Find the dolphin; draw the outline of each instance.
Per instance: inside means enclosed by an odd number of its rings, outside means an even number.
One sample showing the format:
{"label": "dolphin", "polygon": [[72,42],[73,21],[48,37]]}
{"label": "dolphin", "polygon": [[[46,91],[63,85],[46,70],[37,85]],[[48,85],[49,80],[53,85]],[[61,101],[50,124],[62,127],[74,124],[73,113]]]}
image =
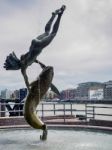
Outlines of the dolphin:
{"label": "dolphin", "polygon": [[40,119],[36,111],[36,109],[38,105],[42,98],[45,94],[51,85],[54,74],[53,69],[53,67],[49,66],[48,66],[44,68],[37,79],[30,84],[31,87],[26,99],[24,106],[24,110],[23,115],[24,113],[24,118],[25,118],[29,125],[36,129],[42,129],[43,131],[43,135],[41,136],[40,137],[41,140],[46,140],[47,138],[47,127],[45,123]]}

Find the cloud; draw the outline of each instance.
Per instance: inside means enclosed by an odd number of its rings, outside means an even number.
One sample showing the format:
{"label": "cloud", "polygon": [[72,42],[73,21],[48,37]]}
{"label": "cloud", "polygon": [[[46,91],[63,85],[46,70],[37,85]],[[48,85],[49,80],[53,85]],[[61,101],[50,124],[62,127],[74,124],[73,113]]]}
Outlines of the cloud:
{"label": "cloud", "polygon": [[[103,82],[111,79],[112,70],[111,72],[112,61],[111,57],[112,53],[111,47],[112,39],[112,17],[111,13],[112,7],[112,1],[110,0],[105,1],[105,0],[70,0],[72,1],[66,0],[55,1],[50,0],[42,1],[35,0],[21,1],[7,1],[9,0],[3,1],[0,1],[0,18],[1,22],[0,27],[0,73],[0,82],[1,88],[8,87],[10,84],[10,88],[17,88],[23,86],[25,86],[20,72],[6,71],[2,68],[4,62],[7,55],[14,50],[18,57],[22,54],[26,53],[28,50],[32,39],[44,32],[44,27],[51,15],[51,12],[58,8],[63,4],[67,4],[67,8],[62,18],[57,36],[55,38],[49,46],[45,48],[41,54],[38,59],[48,65],[54,66],[55,75],[54,76],[54,83],[61,89],[69,87],[73,87],[80,82],[91,81],[99,81]],[[37,66],[33,65],[28,70],[30,80],[33,80],[36,76],[41,70]],[[37,71],[34,71],[36,67],[37,67]]]}

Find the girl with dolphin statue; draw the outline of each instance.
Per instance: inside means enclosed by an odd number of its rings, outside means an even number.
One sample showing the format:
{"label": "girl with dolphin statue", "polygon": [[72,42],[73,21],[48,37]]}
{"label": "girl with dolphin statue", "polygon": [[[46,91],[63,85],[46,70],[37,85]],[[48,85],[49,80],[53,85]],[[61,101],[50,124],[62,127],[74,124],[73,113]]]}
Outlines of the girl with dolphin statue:
{"label": "girl with dolphin statue", "polygon": [[[42,121],[40,119],[37,115],[36,110],[37,106],[49,88],[50,86],[52,90],[59,95],[60,94],[58,90],[52,83],[53,76],[54,74],[53,69],[54,68],[50,66],[46,66],[42,63],[36,59],[37,57],[47,45],[49,45],[56,35],[58,30],[61,18],[64,11],[66,7],[65,5],[62,5],[62,7],[54,12],[53,12],[51,17],[45,27],[45,32],[41,35],[32,40],[31,45],[28,52],[20,57],[20,59],[19,60],[14,52],[8,55],[4,64],[4,68],[7,70],[18,70],[20,69],[22,74],[24,78],[25,83],[28,90],[29,91],[24,105],[24,116],[29,125],[30,125],[34,128],[43,130],[43,134],[40,137],[41,140],[46,140],[47,138],[47,128],[46,124]],[[37,79],[30,84],[29,85],[28,77],[26,73],[26,68],[27,70],[28,66],[32,65],[32,63],[37,63],[41,66],[42,70],[42,71]],[[57,18],[54,24],[52,31],[50,32],[52,24],[56,16],[57,16]]]}

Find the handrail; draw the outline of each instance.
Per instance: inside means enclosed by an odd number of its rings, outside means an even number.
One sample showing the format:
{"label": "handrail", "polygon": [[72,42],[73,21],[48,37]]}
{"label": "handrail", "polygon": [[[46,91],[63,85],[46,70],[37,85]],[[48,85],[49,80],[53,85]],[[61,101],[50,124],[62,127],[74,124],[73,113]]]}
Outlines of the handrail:
{"label": "handrail", "polygon": [[[106,109],[110,109],[108,110],[112,109],[112,107],[108,106],[98,106],[94,105],[86,104],[86,118],[88,119],[90,116],[91,115],[94,120],[96,117],[97,116],[103,116],[112,117],[112,111],[110,115],[110,113],[99,113],[97,112],[96,114],[96,108],[97,110]],[[92,111],[93,109],[93,112],[92,113],[88,112],[90,110],[90,107]],[[89,107],[89,110],[88,109]],[[88,117],[88,115],[89,115],[89,116]],[[111,120],[112,120],[112,119],[111,118]]]}
{"label": "handrail", "polygon": [[[37,112],[39,112],[39,114],[42,118],[43,117],[50,115],[53,116],[53,115],[55,116],[60,114],[64,116],[64,121],[65,123],[66,115],[70,114],[69,115],[77,117],[76,116],[78,112],[79,115],[77,116],[81,115],[85,116],[86,120],[90,119],[91,118],[96,119],[97,116],[99,116],[112,117],[112,113],[105,113],[102,111],[102,114],[101,111],[99,113],[98,110],[104,109],[103,110],[111,110],[112,108],[111,106],[96,106],[97,104],[96,105],[84,104],[83,103],[83,109],[77,108],[76,104],[77,105],[78,104],[73,103],[64,103],[66,102],[60,103],[53,103],[55,102],[48,103],[42,102],[41,104],[40,102],[38,109],[37,107]],[[6,108],[6,104],[8,103],[3,102],[5,103],[0,103],[0,117],[5,117],[7,113],[7,116],[9,116],[9,114],[15,112],[13,113],[18,113],[19,116],[23,111],[24,110],[19,108],[21,107],[17,107],[14,111],[13,109],[7,110]],[[17,106],[23,105],[23,103],[16,103]],[[14,104],[12,103],[10,103],[11,109]],[[78,105],[82,105],[82,104],[79,104]],[[97,109],[97,112],[96,111]]]}
{"label": "handrail", "polygon": [[[112,107],[108,106],[110,107],[102,106],[94,106],[96,108],[105,108],[112,109]],[[87,105],[87,107],[91,107],[89,108],[93,107],[93,106]]]}

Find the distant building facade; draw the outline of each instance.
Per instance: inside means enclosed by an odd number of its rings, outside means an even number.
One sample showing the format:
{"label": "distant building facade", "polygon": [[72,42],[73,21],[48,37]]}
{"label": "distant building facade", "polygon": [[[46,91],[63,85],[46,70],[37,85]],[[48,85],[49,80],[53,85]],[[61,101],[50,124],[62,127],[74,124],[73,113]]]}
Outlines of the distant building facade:
{"label": "distant building facade", "polygon": [[27,95],[27,88],[23,88],[19,90],[19,97],[20,103]]}
{"label": "distant building facade", "polygon": [[89,89],[89,100],[103,100],[104,98],[104,88],[102,87],[98,87],[100,86],[96,87],[98,86],[94,87],[93,87]]}
{"label": "distant building facade", "polygon": [[9,99],[13,100],[18,99],[21,101],[22,100],[26,97],[27,93],[27,89],[25,88],[23,88],[18,90],[12,91],[11,91],[7,89],[1,91],[1,99]]}
{"label": "distant building facade", "polygon": [[[60,92],[60,96],[57,95],[53,92],[49,90],[45,95],[44,94],[43,100],[50,99],[54,99],[58,98],[56,99],[69,100],[111,100],[112,102],[112,79],[111,81],[103,82],[105,83],[97,82],[89,82],[79,83],[77,87],[78,88],[67,89]],[[1,99],[13,99],[11,100],[19,99],[20,101],[20,102],[27,96],[27,92],[28,92],[26,88],[21,88],[23,89],[16,90],[12,92],[11,90],[6,89],[1,91]]]}
{"label": "distant building facade", "polygon": [[112,81],[107,81],[109,82],[105,82],[104,85],[104,99],[107,100],[112,100]]}
{"label": "distant building facade", "polygon": [[92,99],[91,95],[92,91],[97,91],[98,89],[102,89],[103,91],[104,85],[105,84],[98,82],[87,82],[83,83],[80,83],[77,88],[76,97],[77,100],[85,100]]}
{"label": "distant building facade", "polygon": [[66,100],[74,100],[76,96],[76,89],[69,89],[61,91],[60,95],[61,93],[61,99]]}
{"label": "distant building facade", "polygon": [[19,97],[20,93],[19,95],[20,91],[19,93],[20,90],[16,90],[13,92],[13,96],[15,99],[19,99]]}
{"label": "distant building facade", "polygon": [[11,97],[12,91],[11,91],[7,89],[3,90],[1,92],[1,98],[4,99],[10,99]]}

